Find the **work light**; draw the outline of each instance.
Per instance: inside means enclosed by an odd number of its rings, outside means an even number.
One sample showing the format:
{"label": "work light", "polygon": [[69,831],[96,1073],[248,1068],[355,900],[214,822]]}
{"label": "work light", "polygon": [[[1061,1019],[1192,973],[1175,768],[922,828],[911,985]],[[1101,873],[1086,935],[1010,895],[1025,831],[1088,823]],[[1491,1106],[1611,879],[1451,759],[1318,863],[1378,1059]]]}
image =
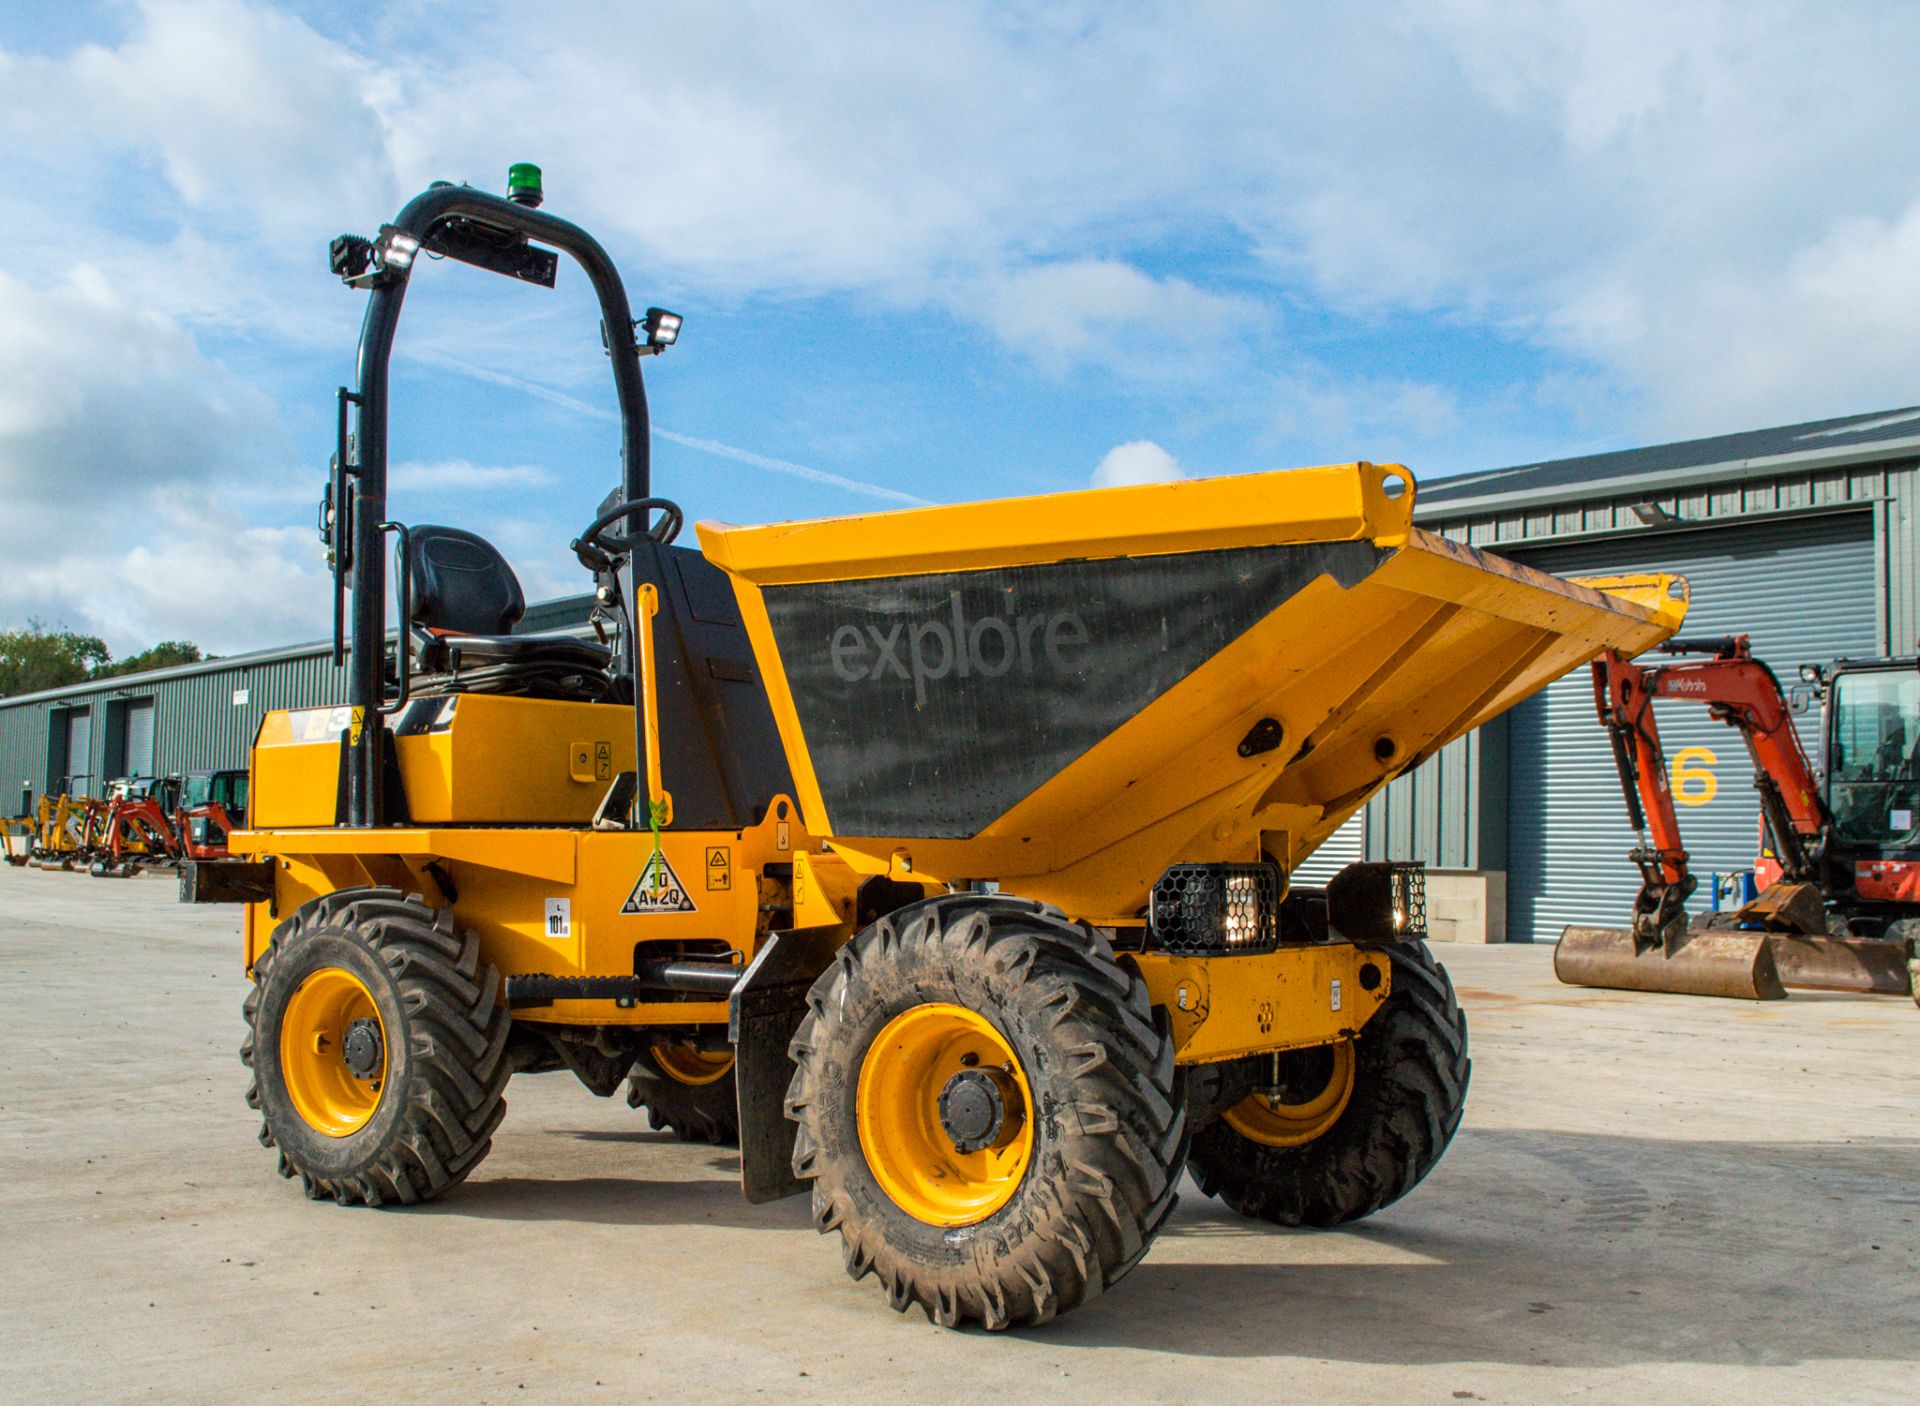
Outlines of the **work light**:
{"label": "work light", "polygon": [[645,345],[657,351],[675,343],[679,335],[683,320],[681,316],[658,307],[649,307],[642,321]]}
{"label": "work light", "polygon": [[380,263],[387,268],[405,269],[412,263],[420,247],[418,239],[392,226],[383,229],[378,248]]}

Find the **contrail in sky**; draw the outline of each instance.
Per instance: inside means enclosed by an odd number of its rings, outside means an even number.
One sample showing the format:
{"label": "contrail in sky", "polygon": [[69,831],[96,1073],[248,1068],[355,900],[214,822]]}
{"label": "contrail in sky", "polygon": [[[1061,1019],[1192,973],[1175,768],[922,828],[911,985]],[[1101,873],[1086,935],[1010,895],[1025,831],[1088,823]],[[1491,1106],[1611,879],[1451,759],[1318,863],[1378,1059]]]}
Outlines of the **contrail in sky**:
{"label": "contrail in sky", "polygon": [[[803,480],[911,506],[931,506],[933,501],[891,488],[748,450],[716,440],[682,434],[654,424],[653,432],[663,439],[694,450]],[[618,423],[617,413],[533,381],[482,367],[445,354],[421,349],[413,355],[475,379],[511,388],[594,419]]]}

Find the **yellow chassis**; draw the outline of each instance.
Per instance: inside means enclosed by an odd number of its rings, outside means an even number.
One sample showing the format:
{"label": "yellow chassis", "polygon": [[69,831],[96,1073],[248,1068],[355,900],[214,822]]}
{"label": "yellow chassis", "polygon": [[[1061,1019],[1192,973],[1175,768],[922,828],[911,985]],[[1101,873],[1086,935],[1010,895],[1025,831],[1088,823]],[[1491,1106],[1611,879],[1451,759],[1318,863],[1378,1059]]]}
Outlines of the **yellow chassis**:
{"label": "yellow chassis", "polygon": [[[792,909],[792,930],[822,933],[838,943],[852,936],[859,872],[805,831],[790,803],[776,802],[761,825],[736,832],[662,831],[657,838],[667,874],[678,880],[688,909],[642,893],[638,906],[656,911],[628,912],[644,873],[653,878],[654,834],[647,830],[608,832],[553,828],[393,828],[363,831],[329,828],[236,832],[229,841],[231,853],[273,860],[275,898],[245,907],[245,955],[249,973],[281,920],[314,898],[343,889],[386,885],[454,908],[461,924],[479,932],[487,958],[504,976],[604,977],[632,975],[638,944],[703,944],[702,959],[721,959],[720,942],[743,967],[755,957],[777,911]],[[1125,953],[1172,1021],[1179,1063],[1192,1064],[1322,1044],[1354,1036],[1391,990],[1387,960],[1341,943],[1212,958]],[[573,1026],[723,1026],[729,1017],[727,1001],[680,999],[621,1004],[611,999],[565,999],[515,1012],[517,1020]],[[789,864],[794,878],[764,876],[765,867]]]}

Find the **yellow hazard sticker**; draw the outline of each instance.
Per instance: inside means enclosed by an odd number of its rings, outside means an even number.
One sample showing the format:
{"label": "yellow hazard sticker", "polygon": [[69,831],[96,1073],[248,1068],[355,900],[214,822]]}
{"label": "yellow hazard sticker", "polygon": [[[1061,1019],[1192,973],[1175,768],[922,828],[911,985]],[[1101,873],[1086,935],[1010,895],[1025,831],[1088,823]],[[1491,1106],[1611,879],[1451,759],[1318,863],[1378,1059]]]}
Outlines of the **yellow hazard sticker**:
{"label": "yellow hazard sticker", "polygon": [[620,912],[625,915],[686,913],[697,910],[680,879],[662,851],[656,849],[648,860]]}
{"label": "yellow hazard sticker", "polygon": [[725,891],[731,888],[731,871],[730,848],[723,846],[706,847],[706,888],[710,891]]}
{"label": "yellow hazard sticker", "polygon": [[350,709],[349,728],[349,736],[350,744],[357,746],[360,742],[364,726],[365,708],[354,707]]}

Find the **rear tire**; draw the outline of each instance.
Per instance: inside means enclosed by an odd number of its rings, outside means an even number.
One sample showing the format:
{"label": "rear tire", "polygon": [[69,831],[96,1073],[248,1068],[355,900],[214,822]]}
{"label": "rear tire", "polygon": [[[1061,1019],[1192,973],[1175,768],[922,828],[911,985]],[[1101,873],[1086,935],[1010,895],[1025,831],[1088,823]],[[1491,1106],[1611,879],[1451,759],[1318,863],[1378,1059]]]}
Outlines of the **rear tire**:
{"label": "rear tire", "polygon": [[723,1061],[685,1046],[655,1046],[642,1053],[632,1067],[628,1084],[628,1104],[646,1111],[651,1128],[672,1133],[683,1141],[735,1146],[738,1142],[738,1116],[734,1065],[730,1054]]}
{"label": "rear tire", "polygon": [[1342,1099],[1310,1088],[1289,1096],[1292,1124],[1306,1139],[1287,1146],[1287,1120],[1264,1120],[1254,1098],[1210,1123],[1194,1137],[1188,1164],[1202,1190],[1244,1215],[1288,1226],[1330,1227],[1370,1215],[1405,1195],[1433,1169],[1459,1126],[1470,1075],[1466,1023],[1445,972],[1421,942],[1382,948],[1391,963],[1391,996],[1353,1041],[1350,1057],[1322,1061],[1330,1070],[1351,1069],[1351,1082]]}
{"label": "rear tire", "polygon": [[453,914],[391,889],[357,889],[335,893],[311,902],[280,926],[256,967],[244,1007],[248,1030],[240,1055],[254,1076],[246,1101],[263,1115],[261,1144],[278,1150],[281,1175],[299,1178],[309,1197],[349,1204],[414,1203],[438,1196],[465,1179],[490,1149],[490,1137],[504,1114],[503,1090],[512,1067],[505,1053],[511,1024],[496,968],[481,962],[478,934],[457,932]]}
{"label": "rear tire", "polygon": [[[1174,1047],[1165,1025],[1156,1024],[1143,981],[1118,965],[1105,938],[1038,902],[965,894],[911,904],[879,920],[848,943],[809,993],[809,1009],[790,1047],[797,1068],[787,1098],[787,1113],[798,1125],[793,1172],[810,1183],[816,1227],[841,1236],[846,1268],[855,1279],[877,1274],[897,1311],[916,1303],[941,1326],[977,1322],[992,1330],[1042,1322],[1099,1294],[1139,1262],[1172,1208],[1184,1155],[1185,1113],[1175,1091]],[[953,1131],[985,1116],[974,1134]]]}

